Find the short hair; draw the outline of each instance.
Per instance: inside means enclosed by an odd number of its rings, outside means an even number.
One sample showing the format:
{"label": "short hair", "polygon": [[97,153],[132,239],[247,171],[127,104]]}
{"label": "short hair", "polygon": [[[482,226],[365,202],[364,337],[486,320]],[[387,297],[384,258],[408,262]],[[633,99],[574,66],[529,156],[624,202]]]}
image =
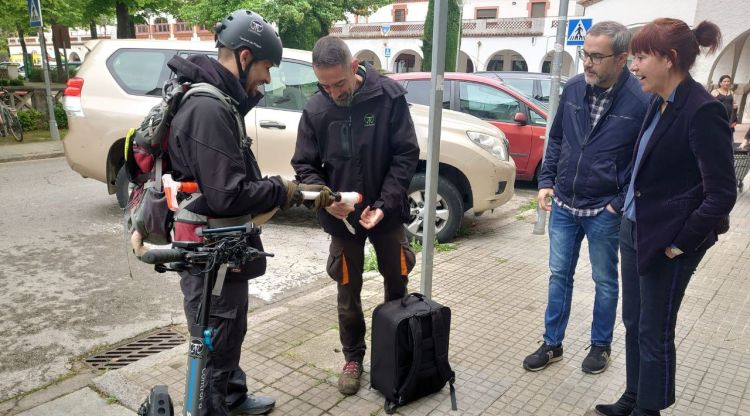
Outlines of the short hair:
{"label": "short hair", "polygon": [[628,52],[630,42],[632,35],[630,31],[623,24],[612,21],[602,21],[594,25],[587,31],[587,35],[598,36],[606,35],[611,39],[611,46],[613,50],[613,53],[618,55],[625,52]]}
{"label": "short hair", "polygon": [[348,47],[344,41],[337,37],[328,35],[318,40],[313,48],[312,59],[312,64],[317,67],[348,66],[352,61],[352,56]]}
{"label": "short hair", "polygon": [[695,62],[697,55],[701,52],[700,47],[707,47],[709,53],[714,53],[721,43],[721,32],[716,24],[703,20],[696,28],[691,30],[687,24],[679,19],[667,18],[659,18],[644,26],[632,39],[630,49],[633,54],[639,53],[656,54],[668,58],[676,68],[684,72],[688,72]]}

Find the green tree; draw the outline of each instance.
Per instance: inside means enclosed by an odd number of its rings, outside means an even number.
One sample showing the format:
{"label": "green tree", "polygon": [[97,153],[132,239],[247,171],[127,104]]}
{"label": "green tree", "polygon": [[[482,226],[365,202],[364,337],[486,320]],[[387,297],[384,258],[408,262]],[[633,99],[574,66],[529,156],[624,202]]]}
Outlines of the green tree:
{"label": "green tree", "polygon": [[219,5],[211,0],[187,1],[176,14],[185,21],[197,24],[203,24],[211,27],[232,11],[241,8],[250,9],[260,14],[277,25],[281,39],[285,47],[310,50],[319,38],[328,34],[333,24],[337,21],[344,21],[347,13],[354,13],[360,15],[369,15],[383,5],[390,4],[390,0],[245,0],[231,0]]}
{"label": "green tree", "polygon": [[[452,72],[456,71],[457,57],[460,43],[462,22],[461,21],[461,11],[456,0],[448,0],[447,31],[445,54],[445,72]],[[422,61],[422,71],[431,71],[432,59],[432,48],[434,13],[434,0],[430,0],[428,6],[428,11],[425,23],[424,34],[422,40],[423,44],[422,49],[424,57]]]}

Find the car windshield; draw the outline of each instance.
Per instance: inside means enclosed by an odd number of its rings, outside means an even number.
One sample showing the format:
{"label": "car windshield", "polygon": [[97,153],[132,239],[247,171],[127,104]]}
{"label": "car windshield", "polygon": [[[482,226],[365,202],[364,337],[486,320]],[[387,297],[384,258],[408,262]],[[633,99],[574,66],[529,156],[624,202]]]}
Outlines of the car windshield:
{"label": "car windshield", "polygon": [[549,112],[549,103],[541,101],[524,93],[524,92],[513,86],[508,84],[504,84],[507,88],[515,92],[519,95],[526,97],[530,101],[538,107],[543,110],[547,113]]}

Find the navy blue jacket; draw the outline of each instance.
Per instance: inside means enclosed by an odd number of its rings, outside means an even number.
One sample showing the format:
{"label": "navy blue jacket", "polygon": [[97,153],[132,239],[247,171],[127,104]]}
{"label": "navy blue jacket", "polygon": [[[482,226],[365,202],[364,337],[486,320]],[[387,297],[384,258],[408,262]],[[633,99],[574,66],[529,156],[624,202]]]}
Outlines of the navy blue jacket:
{"label": "navy blue jacket", "polygon": [[590,108],[587,92],[587,86],[583,74],[573,77],[567,84],[560,98],[560,103],[551,128],[543,167],[539,175],[538,189],[553,188],[555,195],[567,205],[577,208],[600,208],[610,204],[619,212],[623,207],[626,189],[630,181],[631,163],[636,139],[648,106],[649,96],[642,92],[638,81],[624,67],[613,91],[613,98],[593,130],[591,129]]}
{"label": "navy blue jacket", "polygon": [[[666,107],[644,151],[635,180],[636,235],[638,266],[639,272],[643,273],[655,259],[664,256],[665,249],[673,244],[687,254],[707,249],[717,241],[717,230],[722,227],[734,205],[737,191],[733,160],[732,135],[724,107],[698,83],[689,77],[676,88],[674,103]],[[657,96],[652,100],[642,131],[650,124],[663,100]]]}

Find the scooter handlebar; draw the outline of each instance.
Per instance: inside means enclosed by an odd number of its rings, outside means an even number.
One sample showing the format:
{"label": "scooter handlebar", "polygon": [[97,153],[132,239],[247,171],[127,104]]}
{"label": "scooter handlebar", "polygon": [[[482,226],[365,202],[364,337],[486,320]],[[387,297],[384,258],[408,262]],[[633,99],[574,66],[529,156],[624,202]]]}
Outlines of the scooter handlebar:
{"label": "scooter handlebar", "polygon": [[178,262],[184,260],[186,252],[184,250],[176,249],[152,249],[145,252],[141,258],[142,261],[149,264],[165,264],[173,262]]}

